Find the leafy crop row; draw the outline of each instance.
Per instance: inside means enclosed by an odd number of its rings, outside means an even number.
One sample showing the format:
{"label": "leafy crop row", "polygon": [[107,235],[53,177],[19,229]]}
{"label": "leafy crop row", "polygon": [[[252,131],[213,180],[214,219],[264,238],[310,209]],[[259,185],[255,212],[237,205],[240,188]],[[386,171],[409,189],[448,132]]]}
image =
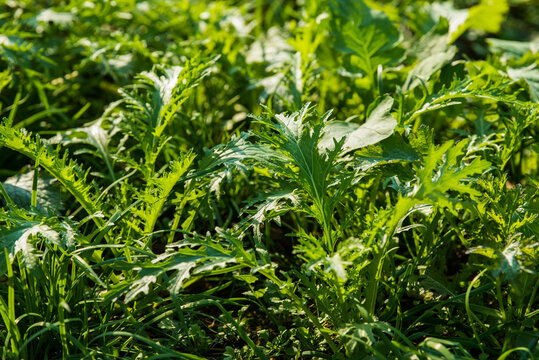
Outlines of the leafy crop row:
{"label": "leafy crop row", "polygon": [[446,2],[345,0],[232,2],[228,1],[100,1],[40,2],[12,0],[0,4],[0,300],[2,357],[8,359],[152,359],[165,358],[290,359],[354,358],[405,359],[531,359],[539,357],[539,242],[537,117],[539,109],[537,10],[530,1],[491,0]]}

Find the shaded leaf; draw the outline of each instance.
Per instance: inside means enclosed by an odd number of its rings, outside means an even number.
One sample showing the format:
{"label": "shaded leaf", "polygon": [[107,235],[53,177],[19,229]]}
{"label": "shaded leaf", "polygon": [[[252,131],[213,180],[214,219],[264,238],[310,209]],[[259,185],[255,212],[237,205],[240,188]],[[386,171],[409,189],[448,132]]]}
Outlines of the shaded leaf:
{"label": "shaded leaf", "polygon": [[[45,173],[39,175],[37,186],[37,204],[38,208],[58,212],[63,209],[62,198],[59,184],[55,178]],[[31,205],[31,193],[33,185],[34,172],[30,172],[13,176],[7,179],[3,184],[6,191],[15,204],[22,208],[29,209]]]}

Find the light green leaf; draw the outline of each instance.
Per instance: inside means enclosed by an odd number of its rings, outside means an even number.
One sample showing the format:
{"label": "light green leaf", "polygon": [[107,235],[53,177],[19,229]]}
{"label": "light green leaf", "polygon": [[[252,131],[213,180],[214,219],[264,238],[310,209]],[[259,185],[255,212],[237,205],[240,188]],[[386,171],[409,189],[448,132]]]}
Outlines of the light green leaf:
{"label": "light green leaf", "polygon": [[35,22],[47,25],[53,23],[59,25],[63,27],[67,27],[73,23],[75,19],[74,14],[67,12],[58,12],[51,9],[45,9],[38,14],[35,18]]}
{"label": "light green leaf", "polygon": [[340,278],[342,280],[346,280],[347,276],[345,268],[349,263],[350,262],[344,262],[339,253],[337,253],[331,257],[327,257],[326,259],[328,263],[328,265],[325,270],[326,272],[333,271],[335,272],[336,276]]}
{"label": "light green leaf", "polygon": [[507,67],[507,73],[510,78],[514,80],[524,80],[528,87],[531,97],[534,102],[539,102],[539,68],[536,62],[528,66],[524,67],[517,68]]}
{"label": "light green leaf", "polygon": [[[417,169],[417,175],[420,182],[416,185],[415,194],[415,198],[420,199],[430,198],[433,201],[440,200],[445,192],[452,190],[477,196],[480,193],[465,182],[470,175],[480,174],[489,167],[490,163],[480,158],[476,158],[469,163],[459,163],[459,157],[464,156],[466,146],[469,140],[463,140],[455,145],[453,141],[449,141],[437,148],[432,148],[423,161],[423,168]],[[441,166],[437,165],[442,162]]]}
{"label": "light green leaf", "polygon": [[[18,253],[21,253],[21,258],[25,266],[32,269],[37,265],[37,251],[34,246],[32,239],[35,235],[40,235],[47,241],[53,244],[61,246],[62,244],[58,233],[47,225],[42,223],[37,223],[27,221],[8,230],[5,229],[0,231],[0,244],[2,248],[7,248],[10,260],[13,261]],[[5,259],[0,256],[0,270],[2,274],[5,272]]]}
{"label": "light green leaf", "polygon": [[448,24],[445,18],[440,18],[438,24],[427,33],[420,38],[418,42],[413,44],[406,54],[420,60],[409,73],[407,78],[403,86],[403,91],[408,91],[418,86],[422,80],[426,84],[431,76],[439,70],[446,64],[452,60],[456,52],[456,47],[448,45],[449,36],[448,33]]}
{"label": "light green leaf", "polygon": [[375,144],[382,140],[387,138],[392,135],[397,124],[397,122],[390,112],[394,100],[390,96],[385,95],[371,113],[364,124],[360,125],[353,123],[338,121],[328,123],[324,130],[324,134],[318,145],[320,149],[333,149],[334,145],[334,141],[339,141],[344,137],[346,137],[343,148],[343,154],[370,145]]}
{"label": "light green leaf", "polygon": [[508,58],[512,58],[517,59],[521,57],[528,52],[537,53],[539,50],[539,41],[527,42],[504,40],[494,38],[490,38],[486,40],[489,43],[491,51],[495,53],[501,53],[502,59]]}

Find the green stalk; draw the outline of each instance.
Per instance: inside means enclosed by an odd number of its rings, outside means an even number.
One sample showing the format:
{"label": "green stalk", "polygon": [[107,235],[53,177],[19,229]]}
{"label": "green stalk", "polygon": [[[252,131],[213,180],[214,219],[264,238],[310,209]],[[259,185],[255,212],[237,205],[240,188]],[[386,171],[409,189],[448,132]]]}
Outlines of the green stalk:
{"label": "green stalk", "polygon": [[0,295],[0,314],[7,329],[8,335],[6,336],[10,338],[11,349],[14,355],[18,358],[19,356],[19,346],[21,343],[21,336],[16,321],[15,302],[14,276],[11,262],[7,248],[4,248],[4,253],[6,261],[8,280],[8,303],[6,304],[3,298]]}
{"label": "green stalk", "polygon": [[33,178],[33,182],[31,194],[31,206],[35,208],[36,206],[37,208],[37,191],[38,185],[39,169],[39,165],[41,156],[41,149],[43,148],[39,148],[38,153],[36,156],[34,171]]}
{"label": "green stalk", "polygon": [[0,181],[0,194],[4,199],[5,202],[10,206],[14,207],[15,205],[13,201],[10,197],[7,192],[3,186],[3,185]]}
{"label": "green stalk", "polygon": [[507,316],[503,303],[503,297],[501,289],[502,282],[500,277],[499,276],[496,280],[496,296],[500,309],[501,315],[502,313],[503,321],[506,322],[507,320]]}
{"label": "green stalk", "polygon": [[292,291],[287,287],[285,283],[281,280],[272,272],[264,269],[260,271],[263,275],[273,282],[289,296],[290,296],[295,303],[303,310],[309,319],[315,326],[320,332],[324,339],[328,344],[332,350],[334,354],[338,354],[339,352],[337,345],[333,341],[328,335],[326,330],[320,323],[318,319],[310,310],[302,300]]}
{"label": "green stalk", "polygon": [[[65,360],[67,359],[69,354],[69,350],[65,318],[65,310],[64,306],[65,302],[65,290],[67,278],[67,266],[62,266],[58,274],[58,293],[59,297],[58,302],[58,311],[59,333],[61,341],[62,347],[62,359]],[[59,259],[62,260],[63,256]]]}
{"label": "green stalk", "polygon": [[472,330],[474,334],[474,338],[475,338],[477,342],[482,354],[485,354],[485,350],[481,341],[480,342],[479,334],[473,322],[473,318],[478,319],[473,313],[470,306],[470,293],[472,288],[474,284],[488,269],[484,269],[477,275],[474,278],[470,283],[467,289],[465,299],[465,307]]}
{"label": "green stalk", "polygon": [[392,217],[389,224],[388,230],[384,232],[385,241],[381,248],[374,247],[373,250],[375,253],[374,258],[369,267],[368,273],[370,278],[367,286],[366,301],[366,307],[369,314],[373,317],[376,304],[376,299],[378,292],[378,286],[382,276],[383,265],[385,255],[389,249],[392,237],[400,221],[415,203],[414,199],[408,198],[400,198],[395,207],[396,211]]}

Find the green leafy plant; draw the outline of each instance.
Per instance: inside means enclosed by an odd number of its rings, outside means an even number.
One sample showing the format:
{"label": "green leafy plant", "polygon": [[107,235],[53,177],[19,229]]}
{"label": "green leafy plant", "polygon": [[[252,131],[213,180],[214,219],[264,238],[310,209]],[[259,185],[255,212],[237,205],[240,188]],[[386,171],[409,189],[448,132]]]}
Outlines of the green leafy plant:
{"label": "green leafy plant", "polygon": [[76,1],[48,4],[24,0],[0,3],[0,329],[2,359],[222,359],[533,359],[539,357],[538,300],[538,103],[536,10],[531,1],[268,1],[233,3],[226,1]]}

